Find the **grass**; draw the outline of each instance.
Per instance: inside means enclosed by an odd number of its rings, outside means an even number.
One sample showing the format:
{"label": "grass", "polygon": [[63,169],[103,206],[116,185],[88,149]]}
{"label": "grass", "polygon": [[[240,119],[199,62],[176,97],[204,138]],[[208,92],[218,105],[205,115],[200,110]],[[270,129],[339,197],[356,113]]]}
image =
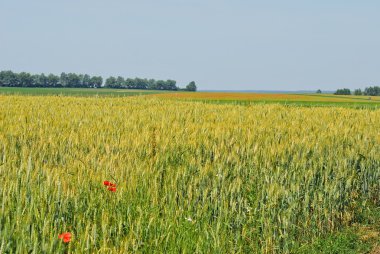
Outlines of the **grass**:
{"label": "grass", "polygon": [[311,243],[307,243],[296,249],[292,252],[302,254],[300,253],[316,254],[320,253],[335,254],[347,254],[370,253],[376,254],[380,253],[380,207],[372,207],[364,212],[358,223],[348,226],[337,232],[328,234],[318,238]]}
{"label": "grass", "polygon": [[348,254],[369,253],[373,246],[369,243],[361,240],[359,236],[357,235],[353,229],[347,229],[335,234],[331,234],[321,239],[319,239],[312,244],[304,246],[304,247],[299,249],[296,253],[301,253],[318,254],[322,253],[331,254],[337,254],[339,253],[344,254]]}
{"label": "grass", "polygon": [[85,96],[83,97],[94,96],[122,97],[128,96],[145,95],[152,94],[165,93],[169,91],[145,90],[121,89],[113,89],[101,88],[97,89],[89,88],[31,88],[9,87],[0,87],[0,94],[11,95],[35,95],[33,96],[45,95],[49,96],[53,95],[72,96]]}
{"label": "grass", "polygon": [[[3,180],[0,186],[0,253],[288,253],[311,250],[318,252],[332,250],[343,251],[368,250],[375,240],[366,242],[350,228],[355,225],[364,230],[376,230],[376,210],[380,203],[380,141],[378,133],[380,120],[379,110],[326,107],[289,107],[277,104],[249,105],[211,104],[163,99],[152,96],[131,97],[13,96],[0,95],[0,176]],[[63,243],[57,236],[64,232],[71,232],[73,236],[71,243]],[[103,184],[106,179],[117,184],[116,192],[109,191]]]}

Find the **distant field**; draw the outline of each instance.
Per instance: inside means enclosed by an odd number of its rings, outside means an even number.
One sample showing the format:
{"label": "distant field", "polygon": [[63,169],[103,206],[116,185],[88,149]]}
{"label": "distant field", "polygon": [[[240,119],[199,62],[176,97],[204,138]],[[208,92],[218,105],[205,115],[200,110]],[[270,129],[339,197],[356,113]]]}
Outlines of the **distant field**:
{"label": "distant field", "polygon": [[380,108],[380,97],[372,96],[344,96],[329,94],[274,94],[231,92],[175,92],[169,91],[147,90],[113,89],[102,88],[98,89],[80,88],[26,88],[4,87],[0,87],[0,94],[17,95],[55,95],[70,96],[89,97],[93,96],[110,97],[120,97],[146,95],[172,100],[178,100],[197,101],[215,104],[236,104],[240,105],[259,104],[273,104],[271,103],[302,106],[335,106],[357,108]]}
{"label": "distant field", "polygon": [[232,93],[224,92],[198,92],[194,93],[182,92],[175,92],[168,94],[161,94],[153,95],[156,97],[179,100],[199,101],[212,103],[225,104],[243,104],[261,103],[265,104],[270,103],[275,103],[304,106],[334,106],[357,107],[366,107],[375,108],[380,107],[380,97],[372,96],[345,96],[329,94],[273,94],[251,93],[240,93],[236,92]]}
{"label": "distant field", "polygon": [[102,88],[98,89],[92,88],[31,88],[9,87],[0,87],[0,94],[25,95],[54,95],[77,96],[113,96],[117,97],[130,96],[151,94],[166,93],[169,91],[145,90],[120,89],[112,89]]}
{"label": "distant field", "polygon": [[187,99],[228,100],[241,100],[264,101],[307,101],[342,102],[359,102],[380,103],[380,97],[356,96],[345,96],[329,94],[273,94],[251,93],[241,93],[233,92],[235,93],[213,92],[198,92],[194,93],[182,92],[176,92],[168,94],[161,94],[157,96],[164,98]]}

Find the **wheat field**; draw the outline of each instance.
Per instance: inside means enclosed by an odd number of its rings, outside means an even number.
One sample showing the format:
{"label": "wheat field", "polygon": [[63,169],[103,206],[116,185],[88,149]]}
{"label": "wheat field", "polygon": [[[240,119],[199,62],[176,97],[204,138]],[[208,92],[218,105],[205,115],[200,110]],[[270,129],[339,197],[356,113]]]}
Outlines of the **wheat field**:
{"label": "wheat field", "polygon": [[[162,98],[144,97],[117,98],[40,96],[0,96],[0,253],[289,253],[295,248],[322,235],[354,222],[371,203],[379,204],[380,180],[380,110],[364,109],[303,107],[279,105],[216,105],[197,102],[166,100]],[[72,234],[70,241],[64,242],[58,236],[66,231]],[[104,181],[112,182],[116,187],[111,190]]]}

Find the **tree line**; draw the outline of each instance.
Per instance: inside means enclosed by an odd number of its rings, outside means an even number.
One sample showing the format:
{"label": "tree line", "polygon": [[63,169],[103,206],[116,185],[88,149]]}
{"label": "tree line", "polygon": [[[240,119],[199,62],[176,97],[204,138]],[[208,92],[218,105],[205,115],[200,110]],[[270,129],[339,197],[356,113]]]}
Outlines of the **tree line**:
{"label": "tree line", "polygon": [[190,82],[184,89],[178,88],[175,80],[159,80],[135,78],[134,79],[128,78],[126,79],[122,77],[110,77],[106,79],[103,86],[103,78],[100,76],[92,76],[85,74],[67,73],[63,72],[59,75],[49,74],[47,75],[43,74],[32,74],[25,72],[17,73],[10,71],[0,71],[0,86],[7,87],[48,87],[57,88],[61,87],[76,88],[98,88],[102,87],[124,89],[138,89],[161,90],[169,90],[176,91],[176,90],[193,91],[198,90],[194,81]]}
{"label": "tree line", "polygon": [[339,89],[333,94],[338,95],[352,95],[350,94],[361,96],[359,95],[372,96],[380,96],[380,87],[378,86],[375,86],[371,87],[367,87],[363,90],[359,89],[355,89],[352,93],[351,90],[347,88]]}
{"label": "tree line", "polygon": [[19,73],[15,73],[11,71],[0,71],[0,86],[9,87],[53,87],[92,88],[98,88],[102,86],[103,82],[103,78],[99,76],[91,76],[86,74],[64,73],[64,72],[59,76],[52,74],[44,75],[46,74],[32,74],[24,72]]}

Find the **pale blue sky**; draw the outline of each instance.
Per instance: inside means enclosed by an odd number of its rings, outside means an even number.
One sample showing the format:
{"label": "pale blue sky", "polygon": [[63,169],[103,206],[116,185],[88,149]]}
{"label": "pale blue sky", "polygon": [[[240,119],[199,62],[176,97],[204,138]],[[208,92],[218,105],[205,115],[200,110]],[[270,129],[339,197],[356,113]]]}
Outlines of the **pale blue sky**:
{"label": "pale blue sky", "polygon": [[0,0],[0,70],[26,71],[34,73],[48,73],[73,72],[107,76],[141,77],[161,79],[175,79],[181,87],[194,79],[201,89],[313,90],[318,88],[328,90],[344,87],[353,88],[380,84],[380,0],[283,0],[279,1],[229,0],[73,0]]}

